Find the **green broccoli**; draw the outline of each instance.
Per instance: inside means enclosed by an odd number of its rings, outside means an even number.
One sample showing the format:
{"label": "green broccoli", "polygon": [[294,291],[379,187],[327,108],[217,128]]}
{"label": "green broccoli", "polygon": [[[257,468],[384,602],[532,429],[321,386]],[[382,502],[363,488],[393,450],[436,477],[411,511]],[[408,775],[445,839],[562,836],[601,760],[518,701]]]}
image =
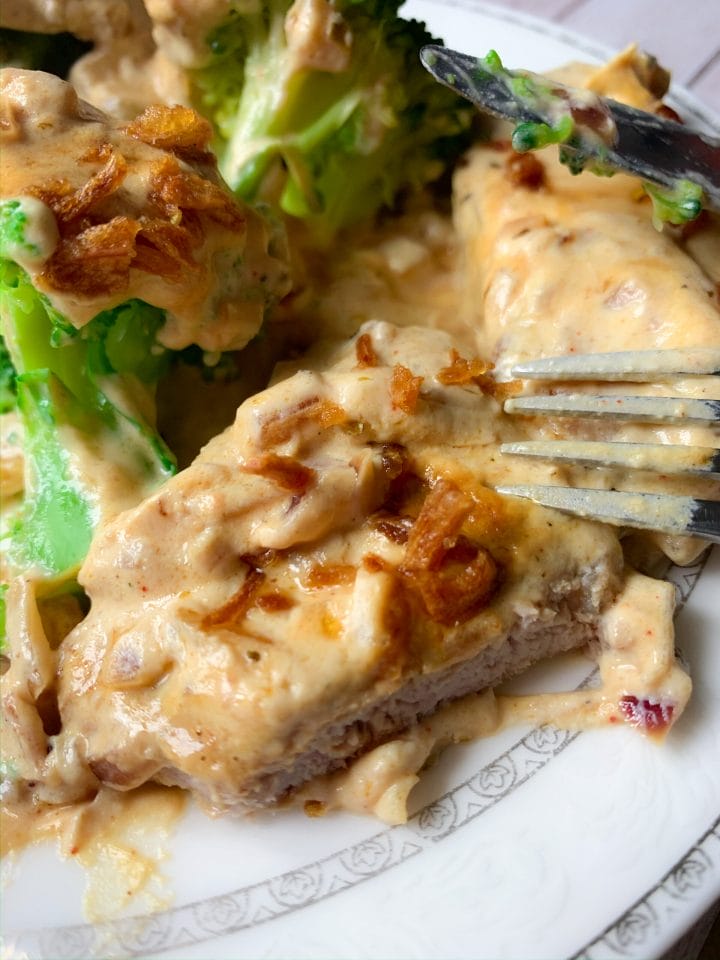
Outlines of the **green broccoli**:
{"label": "green broccoli", "polygon": [[644,189],[652,201],[653,209],[653,223],[659,230],[666,221],[677,226],[693,220],[698,217],[702,209],[704,196],[702,188],[698,184],[686,179],[681,179],[676,182],[675,186],[671,189],[647,182],[643,182]]}
{"label": "green broccoli", "polygon": [[0,336],[0,414],[8,412],[16,406],[16,392],[15,383],[16,373],[8,351],[2,336]]}
{"label": "green broccoli", "polygon": [[401,189],[418,187],[437,179],[466,144],[473,111],[458,95],[435,84],[419,63],[418,50],[432,39],[421,22],[401,20],[397,14],[403,0],[324,0],[313,13],[325,18],[318,29],[334,52],[331,62],[312,59],[286,18],[291,0],[262,0],[253,13],[241,2],[232,3],[229,15],[208,35],[208,62],[190,73],[196,105],[214,124],[221,173],[242,198],[255,199],[272,180],[271,172],[283,169],[279,205],[289,215],[312,221],[328,235],[340,227],[369,216],[394,201]]}
{"label": "green broccoli", "polygon": [[[30,569],[57,583],[72,577],[86,554],[98,518],[98,481],[110,466],[127,484],[136,485],[139,498],[174,472],[174,457],[140,410],[151,401],[152,387],[167,367],[170,352],[156,345],[155,334],[165,321],[164,311],[134,299],[101,313],[80,330],[73,327],[33,285],[27,273],[13,259],[0,259],[0,289],[3,344],[0,352],[3,411],[16,407],[23,426],[27,493],[23,510],[11,533],[7,553],[12,569]],[[33,249],[25,231],[27,224],[24,205],[11,200],[0,203],[0,247],[5,250]]]}

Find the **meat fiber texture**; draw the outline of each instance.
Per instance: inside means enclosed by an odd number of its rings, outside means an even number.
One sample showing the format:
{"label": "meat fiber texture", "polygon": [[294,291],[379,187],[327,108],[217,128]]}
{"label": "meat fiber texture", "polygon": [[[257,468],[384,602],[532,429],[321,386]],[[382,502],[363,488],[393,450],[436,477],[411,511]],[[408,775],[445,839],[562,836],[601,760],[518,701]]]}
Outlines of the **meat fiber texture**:
{"label": "meat fiber texture", "polygon": [[214,812],[274,804],[310,778],[341,767],[371,747],[385,742],[446,701],[498,682],[546,656],[586,644],[597,637],[599,619],[619,588],[624,564],[617,536],[606,527],[497,495],[491,486],[537,470],[498,454],[498,442],[522,437],[522,427],[506,417],[478,358],[461,358],[446,333],[370,322],[350,344],[318,351],[295,371],[284,369],[275,385],[240,406],[233,426],[206,446],[193,464],[138,507],[123,514],[99,531],[79,578],[91,601],[90,613],[62,644],[57,693],[62,727],[37,778],[51,800],[83,792],[102,781],[124,791],[149,780],[189,787]]}

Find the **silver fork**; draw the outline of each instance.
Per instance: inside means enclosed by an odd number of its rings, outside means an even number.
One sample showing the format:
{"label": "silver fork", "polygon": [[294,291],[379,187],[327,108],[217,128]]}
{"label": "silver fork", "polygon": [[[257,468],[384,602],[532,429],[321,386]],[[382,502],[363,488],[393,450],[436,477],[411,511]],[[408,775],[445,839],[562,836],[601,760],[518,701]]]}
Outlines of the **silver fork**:
{"label": "silver fork", "polygon": [[[675,535],[692,534],[720,544],[720,501],[681,496],[542,485],[514,485],[497,487],[499,493],[528,498],[540,504],[620,526],[650,529]],[[720,349],[690,349],[682,350],[656,350],[562,356],[518,364],[511,370],[512,377],[548,381],[605,381],[650,382],[673,377],[720,376]],[[614,466],[676,474],[692,474],[710,479],[720,477],[720,448],[666,444],[571,440],[557,441],[526,441],[500,445],[502,453],[597,465]],[[664,423],[691,423],[720,424],[720,400],[614,395],[560,394],[515,397],[504,402],[506,413],[563,417],[595,417]]]}

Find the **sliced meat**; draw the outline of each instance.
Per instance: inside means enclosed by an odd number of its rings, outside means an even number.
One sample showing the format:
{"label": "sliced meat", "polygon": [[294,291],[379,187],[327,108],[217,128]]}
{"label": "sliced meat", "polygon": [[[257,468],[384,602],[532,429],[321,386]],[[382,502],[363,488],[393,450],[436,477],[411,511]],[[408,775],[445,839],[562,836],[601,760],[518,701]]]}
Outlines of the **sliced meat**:
{"label": "sliced meat", "polygon": [[[616,535],[607,529],[518,501],[504,500],[485,485],[507,477],[508,463],[497,456],[498,434],[515,429],[476,383],[443,384],[437,376],[456,356],[454,343],[441,332],[368,323],[359,334],[369,339],[376,365],[359,366],[355,342],[306,361],[305,368],[243,404],[232,427],[207,445],[195,462],[152,497],[100,530],[79,577],[92,602],[90,614],[62,644],[58,700],[63,725],[54,753],[82,755],[96,777],[124,790],[150,779],[191,787],[214,811],[272,804],[309,778],[339,767],[375,744],[383,742],[448,700],[488,686],[551,654],[586,644],[597,636],[599,617],[618,589],[623,563]],[[422,380],[412,413],[391,405],[391,387],[397,363]]]}

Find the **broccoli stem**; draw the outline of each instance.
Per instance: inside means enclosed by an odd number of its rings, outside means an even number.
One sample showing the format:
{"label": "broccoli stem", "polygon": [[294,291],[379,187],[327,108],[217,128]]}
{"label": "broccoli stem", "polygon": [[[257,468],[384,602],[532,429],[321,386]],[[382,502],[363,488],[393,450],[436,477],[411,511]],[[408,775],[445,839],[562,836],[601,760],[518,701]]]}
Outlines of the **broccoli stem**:
{"label": "broccoli stem", "polygon": [[[416,189],[438,178],[467,143],[473,108],[458,96],[436,85],[423,69],[417,56],[421,45],[433,40],[422,24],[397,17],[400,0],[331,0],[312,9],[317,22],[298,28],[303,11],[287,26],[291,0],[265,0],[255,12],[247,12],[237,3],[208,36],[208,61],[190,74],[197,108],[214,122],[220,170],[232,189],[244,199],[277,199],[283,212],[311,222],[316,235],[330,237],[339,228],[370,217],[407,189]],[[316,62],[308,52],[305,32],[311,27],[328,42],[333,54]]]}
{"label": "broccoli stem", "polygon": [[[14,530],[8,555],[12,568],[34,570],[42,577],[62,580],[73,576],[85,555],[101,513],[98,504],[99,479],[109,468],[120,470],[128,485],[136,487],[138,500],[175,471],[174,457],[151,425],[144,419],[134,398],[142,387],[130,373],[112,371],[102,339],[86,339],[76,331],[73,337],[64,332],[69,326],[65,321],[58,337],[58,316],[44,297],[35,290],[27,274],[14,264],[4,261],[0,270],[3,332],[14,370],[17,407],[23,427],[26,458],[26,496],[23,512]],[[113,329],[100,314],[99,334]],[[146,305],[131,301],[123,309],[141,311]],[[126,344],[127,358],[137,354],[137,343],[134,351]],[[138,332],[140,346],[147,331]]]}
{"label": "broccoli stem", "polygon": [[25,454],[28,465],[26,509],[23,517],[20,538],[16,538],[9,555],[12,565],[41,570],[48,576],[72,577],[87,553],[97,518],[89,495],[72,475],[70,459],[60,437],[58,415],[70,400],[57,378],[45,371],[22,375],[18,379],[18,407],[25,430]]}

